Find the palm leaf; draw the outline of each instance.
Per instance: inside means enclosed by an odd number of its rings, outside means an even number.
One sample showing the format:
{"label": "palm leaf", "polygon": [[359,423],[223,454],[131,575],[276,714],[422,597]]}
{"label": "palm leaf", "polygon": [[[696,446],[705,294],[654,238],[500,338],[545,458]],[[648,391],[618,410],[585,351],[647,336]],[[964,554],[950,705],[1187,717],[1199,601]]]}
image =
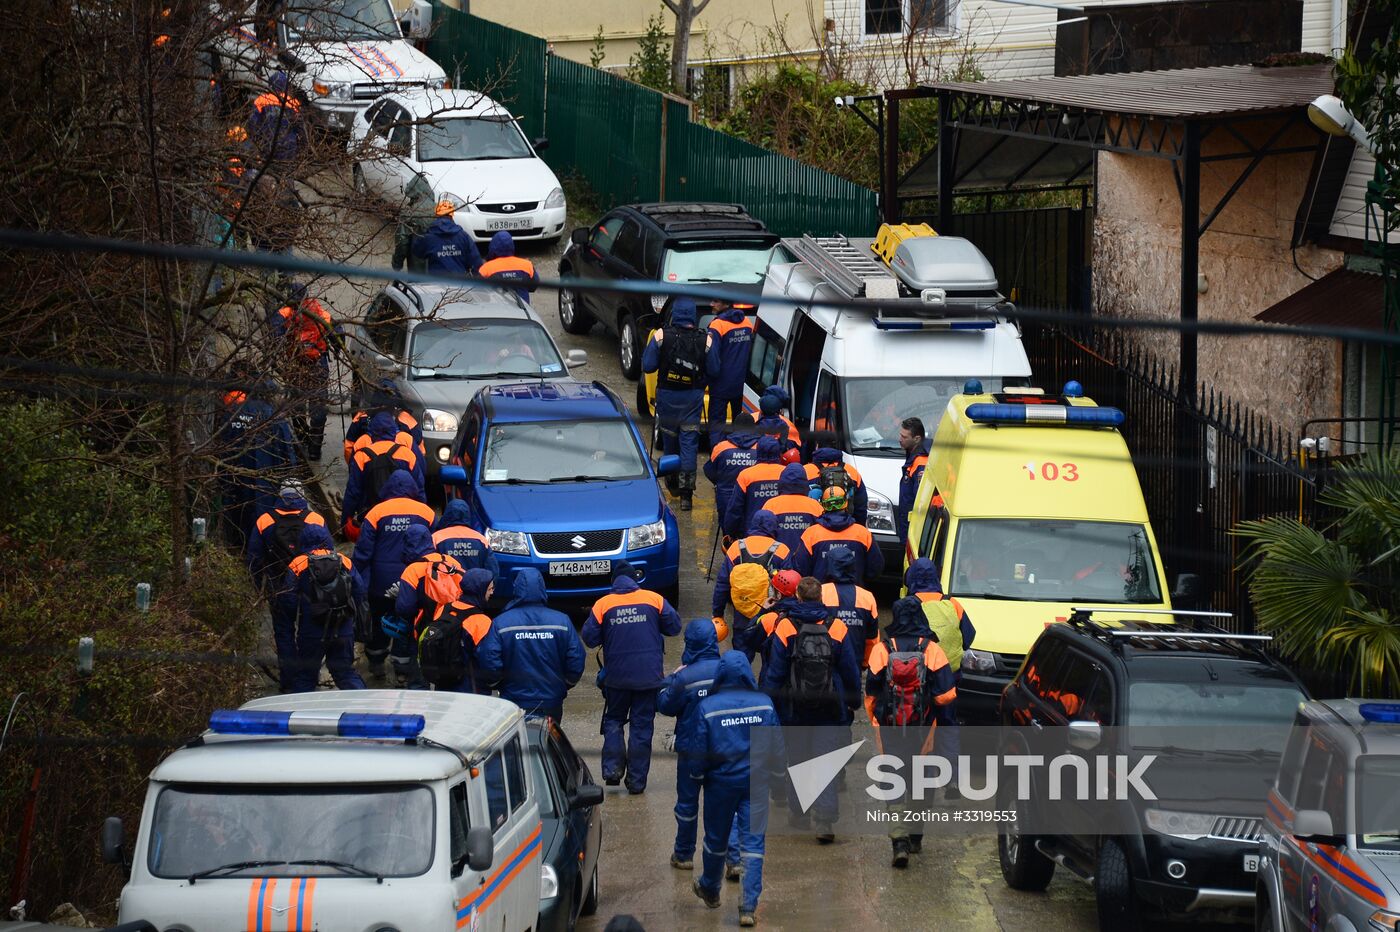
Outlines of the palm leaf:
{"label": "palm leaf", "polygon": [[1343,515],[1337,526],[1338,538],[1361,553],[1394,555],[1400,545],[1400,451],[1373,450],[1349,465],[1340,468],[1338,480],[1320,496],[1321,504],[1339,509]]}
{"label": "palm leaf", "polygon": [[1335,664],[1351,663],[1356,671],[1356,684],[1361,696],[1383,698],[1400,698],[1400,625],[1387,611],[1351,611],[1342,623],[1327,634],[1322,645],[1322,651]]}
{"label": "palm leaf", "polygon": [[1249,590],[1261,631],[1274,635],[1277,647],[1286,654],[1307,664],[1325,668],[1331,659],[1321,645],[1329,632],[1343,623],[1351,611],[1367,608],[1365,597],[1359,590],[1360,562],[1348,548],[1295,520],[1284,518],[1242,522],[1232,532],[1250,542],[1244,557],[1258,561],[1249,580]]}

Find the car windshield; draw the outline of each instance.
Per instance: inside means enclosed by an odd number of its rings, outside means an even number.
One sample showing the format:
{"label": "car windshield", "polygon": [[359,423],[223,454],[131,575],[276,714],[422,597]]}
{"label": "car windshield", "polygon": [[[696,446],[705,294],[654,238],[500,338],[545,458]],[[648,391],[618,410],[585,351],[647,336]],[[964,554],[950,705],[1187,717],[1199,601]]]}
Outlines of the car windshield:
{"label": "car windshield", "polygon": [[522,423],[498,423],[491,426],[483,460],[481,477],[484,484],[534,483],[563,483],[596,480],[642,479],[649,475],[640,450],[625,420],[571,420]]}
{"label": "car windshield", "polygon": [[1356,832],[1363,847],[1400,852],[1400,757],[1388,755],[1368,754],[1356,758]]}
{"label": "car windshield", "polygon": [[662,279],[669,282],[697,282],[751,284],[763,282],[774,250],[774,246],[761,242],[748,244],[730,244],[707,246],[696,246],[667,249],[663,258]]}
{"label": "car windshield", "polygon": [[952,563],[952,594],[964,597],[1053,602],[1156,604],[1161,601],[1161,591],[1145,526],[1139,524],[1067,520],[1016,519],[965,519],[959,522]]}
{"label": "car windshield", "polygon": [[[1280,754],[1287,741],[1299,704],[1307,699],[1297,687],[1281,678],[1270,668],[1253,664],[1233,672],[1221,669],[1222,665],[1242,666],[1233,662],[1183,659],[1182,663],[1205,669],[1201,678],[1186,683],[1179,680],[1136,680],[1128,686],[1127,719],[1130,743],[1137,748],[1170,748],[1212,752],[1266,752],[1270,755]],[[1248,670],[1258,673],[1259,682],[1247,681]]]}
{"label": "car windshield", "polygon": [[420,127],[418,138],[419,160],[423,162],[442,161],[471,161],[533,158],[534,154],[514,121],[508,117],[486,118],[438,118]]}
{"label": "car windshield", "polygon": [[546,331],[538,323],[528,320],[471,320],[425,321],[414,328],[409,351],[412,379],[419,380],[555,377],[562,376],[566,369]]}
{"label": "car windshield", "polygon": [[287,12],[286,23],[291,39],[307,41],[327,41],[399,39],[403,36],[399,26],[392,16],[389,4],[381,0],[342,0],[336,3],[310,7],[292,7]]}
{"label": "car windshield", "polygon": [[[966,377],[943,378],[910,376],[905,377],[848,378],[841,380],[841,395],[852,452],[868,455],[905,456],[898,442],[901,421],[908,417],[919,417],[931,433],[940,421],[950,399],[961,392],[966,382]],[[984,391],[996,392],[1002,389],[1002,379],[982,378]]]}
{"label": "car windshield", "polygon": [[152,818],[148,868],[155,877],[184,878],[203,873],[215,876],[325,876],[344,875],[402,877],[422,875],[432,864],[434,847],[434,799],[425,785],[369,785],[344,786],[172,786],[160,792]]}

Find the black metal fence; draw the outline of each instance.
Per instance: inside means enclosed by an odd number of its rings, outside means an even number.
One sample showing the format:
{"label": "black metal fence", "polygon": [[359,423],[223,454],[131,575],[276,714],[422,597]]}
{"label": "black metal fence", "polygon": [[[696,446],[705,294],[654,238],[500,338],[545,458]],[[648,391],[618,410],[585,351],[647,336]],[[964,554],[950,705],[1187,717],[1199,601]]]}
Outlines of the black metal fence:
{"label": "black metal fence", "polygon": [[1211,608],[1235,613],[1233,630],[1252,631],[1254,619],[1248,596],[1246,567],[1242,565],[1243,542],[1229,533],[1240,521],[1284,515],[1311,523],[1315,520],[1317,483],[1297,465],[1298,448],[1291,435],[1211,389],[1200,387],[1192,404],[1181,402],[1174,369],[1157,361],[1121,334],[1099,331],[1068,332],[1054,327],[1027,327],[1024,341],[1037,381],[1049,391],[1075,378],[1096,403],[1118,407],[1127,414],[1122,432],[1133,457],[1155,533],[1170,579],[1184,572],[1202,575]]}

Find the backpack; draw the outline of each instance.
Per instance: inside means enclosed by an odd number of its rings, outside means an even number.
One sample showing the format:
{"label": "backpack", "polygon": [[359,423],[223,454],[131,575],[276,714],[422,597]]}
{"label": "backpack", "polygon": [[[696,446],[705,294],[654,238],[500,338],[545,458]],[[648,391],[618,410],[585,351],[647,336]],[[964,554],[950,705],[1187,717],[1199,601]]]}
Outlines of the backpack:
{"label": "backpack", "polygon": [[822,466],[818,475],[819,491],[834,487],[839,488],[846,492],[848,499],[852,483],[850,475],[842,464],[836,464]]}
{"label": "backpack", "polygon": [[271,528],[272,534],[267,538],[266,555],[266,562],[268,566],[277,568],[284,573],[297,552],[297,542],[306,522],[310,510],[303,510],[289,515],[275,510],[272,513],[273,522]]}
{"label": "backpack", "polygon": [[676,390],[698,389],[702,386],[705,364],[707,331],[669,327],[663,329],[662,357],[658,379],[658,387]]}
{"label": "backpack", "polygon": [[446,605],[457,600],[461,595],[461,573],[444,560],[431,561],[423,582],[425,595],[439,605]]}
{"label": "backpack", "polygon": [[834,685],[837,646],[828,629],[833,616],[829,615],[826,624],[810,622],[802,624],[794,637],[790,653],[790,664],[788,681],[789,693],[793,707],[797,710],[818,712],[830,709],[837,701]]}
{"label": "backpack", "polygon": [[921,637],[917,639],[915,647],[909,650],[899,650],[890,638],[881,637],[889,656],[884,686],[875,708],[875,716],[882,726],[922,725],[928,721],[927,667],[924,654],[930,639]]}
{"label": "backpack", "polygon": [[399,462],[394,456],[397,445],[387,450],[377,451],[368,448],[369,457],[362,469],[362,477],[364,490],[364,504],[360,517],[371,508],[380,502],[382,489],[387,480],[399,466]]}
{"label": "backpack", "polygon": [[307,572],[310,582],[310,591],[308,596],[309,616],[306,620],[321,626],[327,639],[334,638],[343,623],[354,619],[356,612],[350,573],[345,567],[340,553],[330,553],[309,555]]}
{"label": "backpack", "polygon": [[423,678],[438,689],[454,689],[462,683],[469,671],[465,656],[465,648],[463,622],[471,614],[477,612],[474,608],[469,611],[449,604],[444,606],[438,616],[423,626],[418,638],[418,656],[420,668]]}
{"label": "backpack", "polygon": [[956,608],[948,598],[926,601],[921,604],[929,627],[947,657],[950,668],[954,673],[959,672],[963,651],[963,642],[960,622]]}
{"label": "backpack", "polygon": [[741,539],[738,543],[739,558],[738,565],[753,564],[760,566],[772,576],[772,563],[781,544],[777,541],[773,542],[765,552],[757,556],[750,553],[745,539]]}

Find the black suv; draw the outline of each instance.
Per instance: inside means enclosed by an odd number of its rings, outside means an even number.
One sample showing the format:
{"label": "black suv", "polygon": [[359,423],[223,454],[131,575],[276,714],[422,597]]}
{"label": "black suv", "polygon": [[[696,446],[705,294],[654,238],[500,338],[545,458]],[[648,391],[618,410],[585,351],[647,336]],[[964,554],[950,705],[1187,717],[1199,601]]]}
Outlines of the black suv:
{"label": "black suv", "polygon": [[[1013,822],[998,835],[999,862],[1005,882],[1016,890],[1042,891],[1048,886],[1057,864],[1094,887],[1101,930],[1139,929],[1146,914],[1237,919],[1252,910],[1264,804],[1299,703],[1309,698],[1299,680],[1261,649],[1266,636],[1233,634],[1210,625],[1199,616],[1220,613],[1142,612],[1146,617],[1169,613],[1177,618],[1152,621],[1095,621],[1088,610],[1076,610],[1065,624],[1049,624],[1002,695],[1003,753],[1022,753],[1055,727],[1064,728],[1069,747],[1135,761],[1154,753],[1152,788],[1159,799],[1096,802],[1092,817],[1077,823],[1112,827],[1127,834],[1020,834]],[[1037,786],[1023,807],[1034,806],[1045,790]]]}
{"label": "black suv", "polygon": [[[590,228],[575,228],[560,262],[559,275],[593,281],[663,281],[669,283],[725,283],[727,290],[751,291],[757,300],[778,238],[740,205],[705,203],[657,203],[622,206],[609,212]],[[571,334],[587,333],[596,321],[619,336],[619,361],[623,374],[630,379],[639,378],[643,338],[657,325],[666,296],[604,291],[576,292],[566,288],[559,293],[559,313],[562,327]]]}

